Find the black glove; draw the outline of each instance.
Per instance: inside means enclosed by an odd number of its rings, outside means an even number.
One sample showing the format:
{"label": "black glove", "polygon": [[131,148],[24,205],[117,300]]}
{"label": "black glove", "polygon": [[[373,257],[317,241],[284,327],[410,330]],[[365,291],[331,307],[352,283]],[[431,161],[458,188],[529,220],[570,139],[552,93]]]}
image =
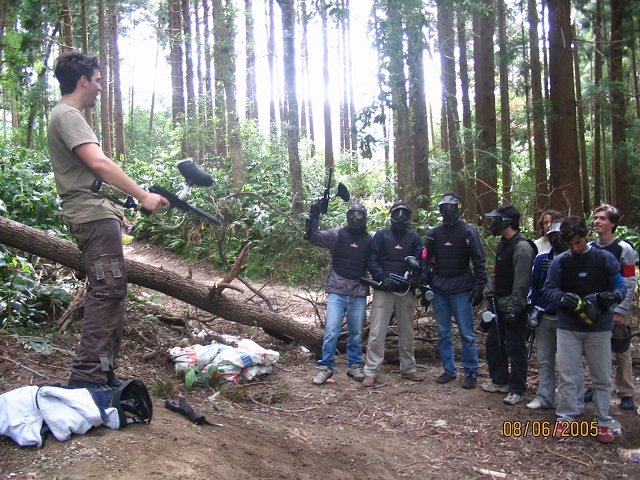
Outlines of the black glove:
{"label": "black glove", "polygon": [[540,263],[540,268],[542,272],[547,272],[553,260],[547,258]]}
{"label": "black glove", "polygon": [[382,282],[381,286],[383,290],[388,291],[392,291],[398,288],[400,283],[396,280],[390,277],[386,277]]}
{"label": "black glove", "polygon": [[318,218],[322,212],[322,205],[321,201],[311,204],[309,213],[310,217],[314,218]]}
{"label": "black glove", "polygon": [[561,306],[568,309],[572,311],[576,311],[581,303],[581,300],[579,296],[573,293],[565,293],[560,301]]}
{"label": "black glove", "polygon": [[482,303],[484,297],[483,296],[483,292],[481,291],[473,291],[472,294],[471,299],[471,303],[472,307],[476,307]]}
{"label": "black glove", "polygon": [[620,297],[618,293],[608,292],[610,291],[600,292],[600,293],[596,294],[596,298],[598,307],[601,311],[607,311],[616,304],[620,303],[622,299]]}

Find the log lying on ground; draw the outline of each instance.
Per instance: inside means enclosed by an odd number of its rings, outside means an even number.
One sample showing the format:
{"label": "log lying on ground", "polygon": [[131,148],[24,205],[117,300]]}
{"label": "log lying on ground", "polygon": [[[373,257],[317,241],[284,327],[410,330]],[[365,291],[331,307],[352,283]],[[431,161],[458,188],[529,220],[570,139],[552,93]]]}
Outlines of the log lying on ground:
{"label": "log lying on ground", "polygon": [[[258,326],[265,330],[290,339],[304,346],[317,355],[321,354],[323,331],[316,327],[305,325],[286,316],[250,305],[243,301],[232,298],[204,284],[182,277],[176,273],[127,259],[126,265],[129,282],[163,293],[227,320],[250,326]],[[28,252],[84,273],[81,254],[75,244],[48,234],[42,231],[0,216],[0,243]]]}

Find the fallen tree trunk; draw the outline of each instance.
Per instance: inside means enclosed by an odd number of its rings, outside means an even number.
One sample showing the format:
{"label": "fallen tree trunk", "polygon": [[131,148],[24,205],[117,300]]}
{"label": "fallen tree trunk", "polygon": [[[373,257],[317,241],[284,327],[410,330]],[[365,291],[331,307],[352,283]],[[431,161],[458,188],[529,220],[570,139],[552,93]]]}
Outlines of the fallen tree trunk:
{"label": "fallen tree trunk", "polygon": [[[316,327],[305,325],[286,316],[250,305],[243,301],[232,298],[217,290],[215,286],[211,287],[183,277],[173,272],[126,259],[126,265],[129,282],[163,293],[227,320],[250,326],[258,326],[269,332],[288,338],[304,346],[316,355],[320,355],[324,331]],[[47,234],[42,231],[0,216],[0,243],[28,252],[84,273],[80,250],[72,243]]]}

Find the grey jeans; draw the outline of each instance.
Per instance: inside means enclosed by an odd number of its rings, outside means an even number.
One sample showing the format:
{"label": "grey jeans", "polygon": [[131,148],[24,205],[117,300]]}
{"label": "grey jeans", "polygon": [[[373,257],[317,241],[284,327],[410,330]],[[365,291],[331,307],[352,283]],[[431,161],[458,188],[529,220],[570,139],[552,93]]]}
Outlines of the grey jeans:
{"label": "grey jeans", "polygon": [[557,360],[559,376],[557,416],[559,421],[573,421],[582,411],[577,396],[583,396],[584,372],[581,367],[582,355],[586,356],[587,361],[590,372],[593,395],[594,415],[599,427],[612,425],[614,421],[609,413],[611,394],[611,377],[612,367],[610,337],[612,331],[596,332],[583,332],[557,329]]}
{"label": "grey jeans", "polygon": [[81,251],[88,282],[80,344],[76,356],[73,361],[70,380],[105,384],[108,377],[113,375],[113,371],[117,366],[116,358],[120,350],[123,334],[124,313],[127,290],[127,282],[122,245],[120,222],[115,219],[106,219],[80,224],[68,224],[69,230],[74,236]]}
{"label": "grey jeans", "polygon": [[376,290],[373,295],[369,336],[366,355],[367,359],[364,369],[365,375],[378,378],[384,357],[385,340],[392,313],[395,313],[399,339],[400,370],[403,375],[417,371],[414,354],[414,337],[413,333],[414,315],[414,296],[411,292],[404,295],[393,292]]}

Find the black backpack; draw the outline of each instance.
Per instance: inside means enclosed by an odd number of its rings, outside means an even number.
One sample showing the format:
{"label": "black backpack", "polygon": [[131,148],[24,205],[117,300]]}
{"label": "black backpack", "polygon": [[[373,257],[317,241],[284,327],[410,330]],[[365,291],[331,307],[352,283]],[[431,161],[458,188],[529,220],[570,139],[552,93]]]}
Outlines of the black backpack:
{"label": "black backpack", "polygon": [[130,424],[140,423],[147,424],[151,423],[153,406],[147,389],[143,382],[137,378],[123,383],[122,387],[105,392],[105,394],[108,406],[115,407],[118,411],[120,422],[120,428],[124,428]]}

